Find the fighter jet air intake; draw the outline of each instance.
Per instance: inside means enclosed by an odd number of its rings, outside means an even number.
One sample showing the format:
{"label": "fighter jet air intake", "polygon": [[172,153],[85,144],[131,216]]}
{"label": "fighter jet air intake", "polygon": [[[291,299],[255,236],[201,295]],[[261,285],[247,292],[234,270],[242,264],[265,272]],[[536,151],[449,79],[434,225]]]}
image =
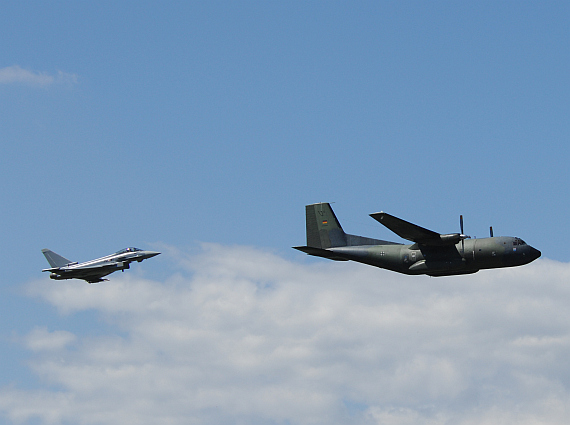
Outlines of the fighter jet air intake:
{"label": "fighter jet air intake", "polygon": [[161,254],[158,252],[150,251],[146,251],[132,247],[121,250],[113,254],[93,260],[81,263],[73,262],[59,255],[48,249],[41,249],[51,267],[41,271],[46,272],[51,272],[50,278],[55,280],[76,279],[81,279],[86,281],[91,284],[107,280],[102,278],[116,271],[121,270],[129,269],[131,262],[136,261],[141,262],[146,259]]}
{"label": "fighter jet air intake", "polygon": [[317,256],[339,261],[354,261],[409,275],[445,276],[474,273],[482,269],[487,269],[518,266],[527,264],[540,257],[541,252],[516,237],[493,237],[492,227],[490,237],[486,238],[473,239],[463,234],[463,218],[460,218],[460,233],[440,234],[408,222],[383,212],[375,213],[369,215],[399,236],[414,243],[408,245],[347,234],[343,230],[329,203],[319,203],[306,206],[306,226],[307,246],[293,247],[310,255]]}

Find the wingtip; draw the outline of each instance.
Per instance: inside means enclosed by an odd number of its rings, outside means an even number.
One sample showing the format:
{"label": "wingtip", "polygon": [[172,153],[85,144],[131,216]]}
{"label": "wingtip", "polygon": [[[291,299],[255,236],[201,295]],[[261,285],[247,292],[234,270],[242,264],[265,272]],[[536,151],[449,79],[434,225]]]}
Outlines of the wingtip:
{"label": "wingtip", "polygon": [[372,216],[370,217],[377,219],[375,220],[382,219],[382,218],[386,213],[382,211],[374,213],[368,215]]}

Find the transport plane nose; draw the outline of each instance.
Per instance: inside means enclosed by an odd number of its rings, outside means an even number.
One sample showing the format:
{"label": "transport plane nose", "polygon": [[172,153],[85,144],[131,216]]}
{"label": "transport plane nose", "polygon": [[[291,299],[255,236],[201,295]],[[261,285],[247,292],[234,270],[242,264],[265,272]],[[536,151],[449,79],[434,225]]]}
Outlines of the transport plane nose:
{"label": "transport plane nose", "polygon": [[530,257],[533,259],[530,261],[533,261],[540,257],[541,256],[541,252],[538,250],[532,247],[530,247]]}

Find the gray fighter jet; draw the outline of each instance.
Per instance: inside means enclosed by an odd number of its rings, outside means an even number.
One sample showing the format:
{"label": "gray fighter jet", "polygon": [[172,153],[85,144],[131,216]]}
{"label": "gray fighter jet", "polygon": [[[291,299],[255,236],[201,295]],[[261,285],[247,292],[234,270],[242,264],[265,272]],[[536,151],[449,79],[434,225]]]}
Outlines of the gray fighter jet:
{"label": "gray fighter jet", "polygon": [[474,273],[482,269],[509,267],[527,264],[540,257],[541,252],[527,244],[522,239],[515,237],[494,237],[490,227],[490,238],[473,239],[463,234],[463,220],[460,216],[460,227],[461,233],[439,234],[383,212],[370,214],[370,216],[404,239],[411,241],[414,244],[403,244],[347,234],[343,230],[333,211],[328,203],[320,203],[306,206],[306,224],[307,246],[299,246],[294,248],[311,255],[339,261],[346,261],[350,260],[410,275],[426,274],[432,276],[445,276]]}
{"label": "gray fighter jet", "polygon": [[55,280],[78,279],[84,280],[91,284],[107,280],[102,278],[116,271],[121,270],[129,269],[131,262],[136,261],[141,262],[146,259],[161,254],[158,252],[150,251],[146,251],[133,247],[129,247],[121,250],[113,254],[93,260],[81,263],[73,262],[59,255],[48,249],[41,249],[51,267],[41,271],[46,272],[51,272],[50,278]]}

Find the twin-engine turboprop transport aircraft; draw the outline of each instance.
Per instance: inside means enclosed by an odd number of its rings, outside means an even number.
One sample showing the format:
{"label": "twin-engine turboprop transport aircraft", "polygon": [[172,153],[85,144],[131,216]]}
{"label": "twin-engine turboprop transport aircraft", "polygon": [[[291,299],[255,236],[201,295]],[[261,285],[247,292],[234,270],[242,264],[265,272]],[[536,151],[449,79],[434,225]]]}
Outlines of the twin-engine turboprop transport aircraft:
{"label": "twin-engine turboprop transport aircraft", "polygon": [[73,262],[59,255],[48,249],[42,249],[42,252],[45,256],[51,267],[52,268],[41,270],[51,272],[50,278],[55,280],[76,279],[81,279],[91,283],[96,283],[107,280],[102,278],[116,271],[121,270],[129,269],[131,262],[136,261],[141,262],[145,259],[153,257],[160,254],[159,252],[149,251],[145,251],[134,247],[130,247],[119,251],[113,254],[97,259],[81,263]]}
{"label": "twin-engine turboprop transport aircraft", "polygon": [[307,246],[293,247],[310,255],[346,262],[350,260],[410,275],[426,274],[430,276],[444,276],[474,273],[482,269],[510,267],[527,264],[540,257],[541,252],[516,237],[493,237],[492,229],[490,238],[473,239],[463,234],[463,221],[460,217],[461,233],[440,234],[408,222],[383,212],[369,214],[373,218],[404,239],[414,243],[407,245],[347,234],[343,230],[329,203],[319,203],[306,206],[306,224]]}

